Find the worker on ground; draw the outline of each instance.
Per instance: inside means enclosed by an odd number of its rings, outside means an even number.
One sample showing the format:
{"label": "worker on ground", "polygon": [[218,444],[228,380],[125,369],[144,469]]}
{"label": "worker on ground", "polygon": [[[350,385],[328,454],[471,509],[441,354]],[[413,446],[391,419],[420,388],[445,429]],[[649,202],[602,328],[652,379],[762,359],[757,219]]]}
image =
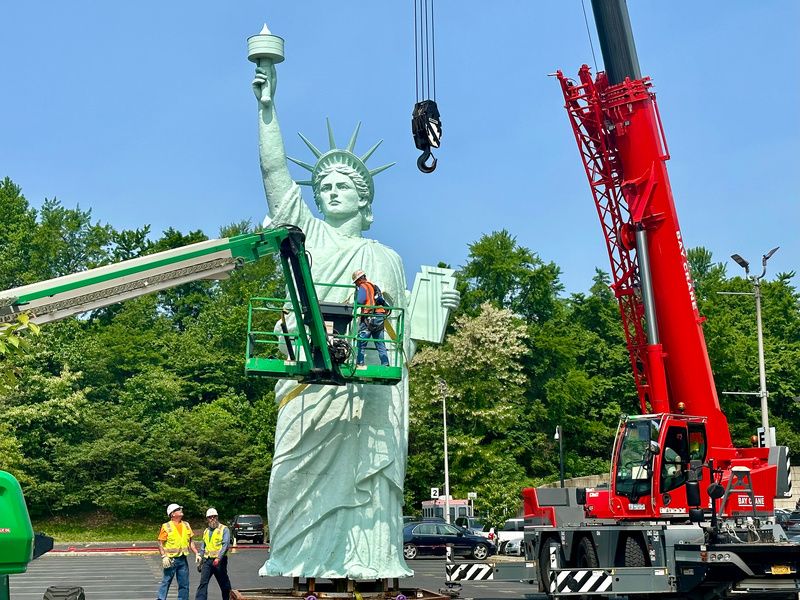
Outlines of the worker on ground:
{"label": "worker on ground", "polygon": [[357,304],[364,307],[360,311],[361,316],[359,320],[358,334],[357,367],[365,367],[365,351],[368,339],[373,339],[382,366],[389,366],[389,360],[385,344],[383,341],[384,327],[387,311],[383,306],[385,304],[380,288],[368,280],[363,270],[359,269],[354,272],[352,276],[353,281],[357,288],[356,300]]}
{"label": "worker on ground", "polygon": [[225,525],[220,523],[217,510],[212,507],[207,510],[206,515],[208,526],[204,531],[198,554],[196,558],[201,575],[200,582],[194,600],[207,600],[208,584],[212,575],[216,578],[221,591],[222,600],[229,600],[231,585],[227,571],[228,555],[228,550],[230,546],[231,537],[229,528]]}
{"label": "worker on ground", "polygon": [[183,511],[180,505],[173,503],[167,507],[166,513],[170,520],[162,525],[158,537],[158,543],[162,561],[163,575],[158,594],[158,600],[166,600],[169,589],[173,578],[177,578],[178,586],[178,600],[189,600],[189,569],[187,557],[190,549],[198,556],[197,549],[192,538],[193,532],[188,522],[183,522]]}

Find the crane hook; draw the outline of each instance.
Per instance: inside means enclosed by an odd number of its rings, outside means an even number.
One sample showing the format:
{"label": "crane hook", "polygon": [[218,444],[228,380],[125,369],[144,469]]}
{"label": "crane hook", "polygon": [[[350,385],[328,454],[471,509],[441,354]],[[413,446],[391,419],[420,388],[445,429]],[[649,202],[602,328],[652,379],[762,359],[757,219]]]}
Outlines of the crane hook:
{"label": "crane hook", "polygon": [[[422,155],[417,159],[417,166],[422,173],[432,173],[437,165],[437,159],[431,155],[431,148],[439,148],[442,132],[442,123],[436,102],[432,100],[425,100],[415,104],[412,115],[412,132],[416,148],[422,151]],[[429,159],[433,159],[430,164],[426,164]]]}
{"label": "crane hook", "polygon": [[[432,173],[436,168],[437,164],[437,160],[431,153],[429,149],[423,152],[417,160],[417,165],[419,170],[424,173]],[[432,160],[431,164],[427,165],[426,163],[430,157]]]}

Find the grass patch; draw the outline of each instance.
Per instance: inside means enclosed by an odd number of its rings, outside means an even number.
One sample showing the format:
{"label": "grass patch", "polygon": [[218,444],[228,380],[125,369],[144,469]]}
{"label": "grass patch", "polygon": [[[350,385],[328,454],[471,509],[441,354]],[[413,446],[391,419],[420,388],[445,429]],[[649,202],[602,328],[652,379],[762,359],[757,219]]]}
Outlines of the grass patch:
{"label": "grass patch", "polygon": [[111,542],[134,541],[151,541],[155,544],[161,522],[138,520],[117,519],[112,515],[105,513],[92,513],[92,514],[70,517],[61,516],[48,518],[32,519],[34,531],[41,532],[53,537],[56,542]]}

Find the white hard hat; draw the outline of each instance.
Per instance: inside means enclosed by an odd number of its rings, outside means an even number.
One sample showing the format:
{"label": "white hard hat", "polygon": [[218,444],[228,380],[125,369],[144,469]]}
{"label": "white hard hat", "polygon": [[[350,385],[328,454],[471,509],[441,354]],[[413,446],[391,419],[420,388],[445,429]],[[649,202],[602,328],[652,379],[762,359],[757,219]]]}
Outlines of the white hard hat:
{"label": "white hard hat", "polygon": [[169,504],[166,510],[167,516],[171,517],[172,513],[183,508],[178,504],[174,503],[170,503],[172,504]]}
{"label": "white hard hat", "polygon": [[218,516],[218,513],[216,509],[212,507],[213,508],[209,508],[206,512],[206,517],[217,516]]}
{"label": "white hard hat", "polygon": [[352,281],[354,282],[363,277],[366,275],[364,271],[360,269],[357,270],[352,273]]}

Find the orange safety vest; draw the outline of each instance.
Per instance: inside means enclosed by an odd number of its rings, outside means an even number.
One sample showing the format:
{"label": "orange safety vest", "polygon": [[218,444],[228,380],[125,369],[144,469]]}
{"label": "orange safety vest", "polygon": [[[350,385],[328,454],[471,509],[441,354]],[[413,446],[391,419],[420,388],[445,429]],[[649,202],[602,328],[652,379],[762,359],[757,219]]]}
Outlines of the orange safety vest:
{"label": "orange safety vest", "polygon": [[381,306],[375,306],[375,285],[368,281],[365,281],[358,286],[363,287],[366,293],[366,299],[364,303],[365,308],[361,311],[364,314],[376,313],[377,314],[385,314],[386,310]]}
{"label": "orange safety vest", "polygon": [[165,552],[168,557],[173,558],[180,556],[185,556],[189,554],[190,541],[193,533],[191,528],[187,522],[182,522],[182,527],[180,533],[172,521],[167,521],[163,526],[167,533],[167,540],[163,543]]}

